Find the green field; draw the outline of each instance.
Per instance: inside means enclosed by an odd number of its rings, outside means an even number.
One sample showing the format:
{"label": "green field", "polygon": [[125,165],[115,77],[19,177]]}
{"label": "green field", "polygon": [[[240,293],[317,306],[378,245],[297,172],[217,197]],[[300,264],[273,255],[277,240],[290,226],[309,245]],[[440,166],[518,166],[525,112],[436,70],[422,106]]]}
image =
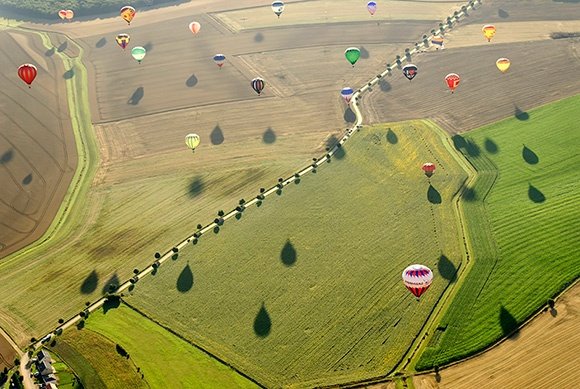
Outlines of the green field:
{"label": "green field", "polygon": [[[332,161],[317,172],[303,177],[300,184],[285,188],[281,195],[268,197],[259,209],[248,209],[241,219],[228,221],[217,235],[203,236],[197,245],[182,252],[177,260],[162,267],[158,274],[139,283],[129,301],[154,318],[267,386],[293,385],[308,386],[357,380],[385,374],[394,367],[411,343],[462,260],[462,246],[453,197],[467,176],[449,152],[453,147],[440,130],[426,122],[410,122],[391,126],[390,132],[385,126],[370,127],[354,137]],[[436,277],[429,291],[419,303],[401,284],[401,271],[408,265],[417,261],[433,268]],[[420,168],[426,160],[435,160],[439,168],[430,185]]]}
{"label": "green field", "polygon": [[[474,246],[474,264],[451,307],[439,327],[443,330],[432,342],[416,368],[422,369],[451,362],[471,354],[510,332],[567,285],[580,276],[580,236],[577,225],[580,218],[578,203],[580,196],[580,172],[577,167],[580,160],[580,133],[577,128],[577,120],[580,114],[580,96],[575,96],[470,132],[464,138],[455,136],[454,142],[479,172],[477,184],[462,196],[466,211],[467,221]],[[470,212],[474,207],[485,208],[488,216],[486,220],[471,218],[481,212]]]}
{"label": "green field", "polygon": [[69,366],[64,363],[55,353],[51,354],[53,361],[52,365],[56,371],[55,375],[58,377],[58,387],[61,389],[82,389],[83,387]]}
{"label": "green field", "polygon": [[[158,388],[166,387],[177,388],[249,388],[257,386],[233,370],[124,305],[109,310],[105,313],[101,310],[92,314],[87,321],[84,330],[70,330],[59,340],[55,349],[80,375],[86,388],[110,387],[127,388],[147,387]],[[116,348],[117,343],[131,356],[128,360],[121,357]]]}

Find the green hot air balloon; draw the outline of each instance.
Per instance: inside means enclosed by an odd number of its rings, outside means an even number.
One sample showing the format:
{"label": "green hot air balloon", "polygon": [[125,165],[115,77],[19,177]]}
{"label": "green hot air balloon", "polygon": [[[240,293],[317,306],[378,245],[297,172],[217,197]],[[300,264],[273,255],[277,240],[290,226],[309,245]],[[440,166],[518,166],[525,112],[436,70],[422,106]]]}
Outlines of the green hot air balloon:
{"label": "green hot air balloon", "polygon": [[131,54],[135,60],[139,63],[143,60],[146,54],[146,50],[144,47],[136,46],[138,47],[134,47],[131,51]]}
{"label": "green hot air balloon", "polygon": [[345,55],[346,59],[350,62],[353,67],[360,57],[360,51],[358,48],[354,47],[350,47],[345,50]]}

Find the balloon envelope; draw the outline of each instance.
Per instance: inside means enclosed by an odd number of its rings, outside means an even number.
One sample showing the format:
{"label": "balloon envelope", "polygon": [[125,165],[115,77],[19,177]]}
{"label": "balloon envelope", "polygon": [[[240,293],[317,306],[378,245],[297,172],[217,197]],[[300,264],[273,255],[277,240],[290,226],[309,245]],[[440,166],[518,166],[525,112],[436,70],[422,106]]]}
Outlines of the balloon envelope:
{"label": "balloon envelope", "polygon": [[66,14],[65,16],[67,20],[69,20],[73,19],[74,15],[74,11],[72,10],[65,10]]}
{"label": "balloon envelope", "polygon": [[200,143],[200,139],[199,135],[192,133],[187,135],[186,134],[185,141],[186,144],[193,152],[197,146],[198,147]]}
{"label": "balloon envelope", "polygon": [[507,72],[510,67],[511,63],[511,62],[509,59],[505,58],[501,58],[496,61],[496,65],[499,70],[503,73]]}
{"label": "balloon envelope", "polygon": [[117,43],[121,48],[126,49],[130,41],[130,36],[129,34],[121,33],[123,34],[118,34],[115,39]]}
{"label": "balloon envelope", "polygon": [[403,272],[402,275],[403,282],[409,291],[418,298],[428,289],[432,282],[433,278],[433,274],[431,270],[427,267],[423,265],[417,264],[408,266]]}
{"label": "balloon envelope", "polygon": [[136,60],[140,63],[144,58],[146,54],[146,50],[144,47],[136,46],[138,47],[134,47],[131,51],[131,54],[135,60]]}
{"label": "balloon envelope", "polygon": [[37,75],[37,69],[35,65],[31,64],[22,64],[18,69],[18,74],[21,79],[27,84],[30,86],[36,77]]}
{"label": "balloon envelope", "polygon": [[422,165],[422,169],[427,176],[430,177],[432,176],[436,168],[436,165],[433,163],[427,162]]}
{"label": "balloon envelope", "polygon": [[367,9],[370,14],[373,15],[375,14],[377,7],[377,3],[374,1],[369,1],[367,5]]}
{"label": "balloon envelope", "polygon": [[445,77],[445,81],[447,85],[452,92],[453,93],[456,88],[459,85],[460,81],[460,76],[454,73],[450,73]]}
{"label": "balloon envelope", "polygon": [[263,79],[258,77],[252,80],[251,83],[252,88],[255,90],[258,95],[260,95],[263,90],[265,86],[265,83]]}
{"label": "balloon envelope", "polygon": [[201,27],[200,23],[194,21],[189,24],[189,28],[194,35],[198,33],[200,31]]}
{"label": "balloon envelope", "polygon": [[271,6],[273,11],[278,17],[278,19],[284,10],[285,5],[284,4],[282,1],[274,1]]}
{"label": "balloon envelope", "polygon": [[417,74],[417,66],[413,64],[407,64],[409,65],[405,65],[402,69],[402,71],[404,75],[407,79],[412,80]]}
{"label": "balloon envelope", "polygon": [[436,48],[441,47],[443,47],[444,43],[444,38],[440,37],[433,37],[431,40],[431,42]]}
{"label": "balloon envelope", "polygon": [[58,12],[59,17],[63,20],[66,19],[67,15],[67,11],[63,9]]}
{"label": "balloon envelope", "polygon": [[214,62],[221,68],[222,67],[224,63],[226,58],[225,55],[221,54],[215,54],[213,58]]}
{"label": "balloon envelope", "polygon": [[346,103],[349,103],[354,93],[353,89],[349,87],[344,87],[346,88],[342,88],[341,92],[341,96],[342,96]]}
{"label": "balloon envelope", "polygon": [[125,6],[121,8],[120,13],[121,17],[129,24],[133,19],[136,13],[135,9],[133,7],[129,6]]}
{"label": "balloon envelope", "polygon": [[360,51],[358,48],[354,47],[350,47],[345,50],[345,56],[348,61],[353,65],[357,62],[360,57]]}
{"label": "balloon envelope", "polygon": [[496,27],[493,25],[484,25],[482,28],[482,32],[486,39],[487,39],[489,43],[494,36],[496,32]]}

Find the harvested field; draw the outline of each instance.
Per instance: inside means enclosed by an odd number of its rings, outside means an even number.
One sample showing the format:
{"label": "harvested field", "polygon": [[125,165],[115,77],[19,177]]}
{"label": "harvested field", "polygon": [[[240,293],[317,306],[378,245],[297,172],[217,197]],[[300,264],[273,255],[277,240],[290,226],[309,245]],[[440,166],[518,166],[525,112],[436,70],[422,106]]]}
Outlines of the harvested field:
{"label": "harvested field", "polygon": [[[76,147],[70,121],[66,93],[63,81],[64,67],[53,51],[45,49],[38,36],[30,33],[0,30],[0,79],[3,86],[0,95],[0,258],[6,256],[39,238],[51,223],[67,190],[77,164]],[[17,77],[16,70],[22,63],[33,63],[37,66],[39,74],[31,90]]]}
{"label": "harvested field", "polygon": [[416,376],[413,381],[416,389],[451,388],[455,389],[486,388],[502,388],[511,387],[515,388],[550,387],[556,386],[573,388],[580,386],[580,372],[577,368],[578,356],[580,352],[580,336],[578,330],[580,323],[580,283],[557,300],[554,310],[544,312],[534,319],[521,330],[517,339],[509,339],[482,355],[440,371],[439,377],[434,375]]}
{"label": "harvested field", "polygon": [[3,370],[5,368],[10,368],[14,365],[13,362],[18,355],[16,351],[8,339],[4,335],[2,330],[0,330],[0,370]]}

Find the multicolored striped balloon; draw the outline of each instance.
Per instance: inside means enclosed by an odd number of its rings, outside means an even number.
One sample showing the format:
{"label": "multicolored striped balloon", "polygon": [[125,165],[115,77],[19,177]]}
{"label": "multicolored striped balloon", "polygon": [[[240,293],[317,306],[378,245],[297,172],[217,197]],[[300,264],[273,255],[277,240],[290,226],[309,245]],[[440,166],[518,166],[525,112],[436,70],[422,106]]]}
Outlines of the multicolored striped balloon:
{"label": "multicolored striped balloon", "polygon": [[402,275],[403,283],[412,294],[418,298],[428,289],[432,282],[433,278],[433,274],[431,270],[427,267],[423,265],[418,264],[414,264],[409,266],[403,271]]}
{"label": "multicolored striped balloon", "polygon": [[377,3],[374,1],[369,1],[367,5],[367,9],[371,16],[374,15],[377,9]]}
{"label": "multicolored striped balloon", "polygon": [[261,93],[263,90],[265,86],[265,83],[263,79],[258,77],[256,78],[255,78],[251,81],[251,85],[258,95],[261,95]]}
{"label": "multicolored striped balloon", "polygon": [[224,54],[215,54],[213,58],[214,61],[220,69],[223,65],[224,63],[226,58]]}

